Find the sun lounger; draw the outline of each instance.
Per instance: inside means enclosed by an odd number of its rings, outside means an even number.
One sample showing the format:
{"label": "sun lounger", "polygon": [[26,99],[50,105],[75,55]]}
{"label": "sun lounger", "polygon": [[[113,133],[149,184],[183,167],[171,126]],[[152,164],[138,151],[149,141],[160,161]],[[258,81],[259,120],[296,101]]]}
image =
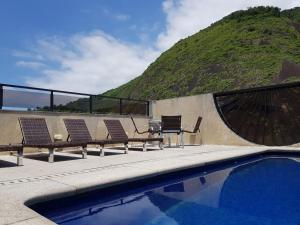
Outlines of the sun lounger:
{"label": "sun lounger", "polygon": [[125,139],[129,141],[127,142],[139,142],[143,143],[143,151],[146,151],[146,144],[147,142],[158,141],[159,143],[159,148],[162,149],[163,149],[163,138],[128,138],[128,137],[120,121],[118,120],[104,120],[104,122],[110,135],[112,140],[121,140]]}
{"label": "sun lounger", "polygon": [[128,153],[128,140],[126,139],[117,139],[111,140],[113,139],[98,140],[92,139],[92,138],[84,120],[82,119],[64,119],[64,122],[67,129],[68,135],[68,140],[74,141],[77,142],[84,142],[88,144],[91,144],[96,145],[100,147],[100,156],[104,156],[104,146],[107,144],[124,144],[125,148],[125,153]]}
{"label": "sun lounger", "polygon": [[19,120],[23,137],[22,143],[23,147],[41,148],[45,148],[49,150],[49,154],[48,161],[50,163],[54,162],[54,149],[58,148],[75,147],[82,147],[82,157],[86,159],[86,145],[88,145],[84,142],[64,142],[66,141],[53,142],[50,136],[48,128],[46,122],[44,118],[28,118],[21,117]]}
{"label": "sun lounger", "polygon": [[23,148],[22,144],[12,144],[14,145],[8,144],[10,145],[0,145],[0,152],[17,152],[17,164],[18,166],[22,166],[23,164]]}

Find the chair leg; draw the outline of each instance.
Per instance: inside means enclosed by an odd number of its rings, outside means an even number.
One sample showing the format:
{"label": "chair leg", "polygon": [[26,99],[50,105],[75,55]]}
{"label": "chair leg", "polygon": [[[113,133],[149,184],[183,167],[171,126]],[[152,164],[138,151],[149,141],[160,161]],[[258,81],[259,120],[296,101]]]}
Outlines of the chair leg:
{"label": "chair leg", "polygon": [[104,157],[105,154],[104,149],[104,145],[100,145],[99,147],[100,153],[100,157]]}
{"label": "chair leg", "polygon": [[49,148],[49,152],[48,161],[49,163],[53,163],[54,161],[54,149],[53,148]]}
{"label": "chair leg", "polygon": [[124,144],[125,150],[125,152],[123,153],[128,154],[128,144]]}
{"label": "chair leg", "polygon": [[171,136],[172,135],[168,134],[168,146],[171,147]]}
{"label": "chair leg", "polygon": [[17,165],[19,166],[23,166],[23,148],[17,152]]}
{"label": "chair leg", "polygon": [[147,150],[146,146],[146,142],[143,142],[143,152],[146,152]]}
{"label": "chair leg", "polygon": [[164,147],[163,141],[159,141],[159,147],[161,151],[162,149],[163,151]]}
{"label": "chair leg", "polygon": [[180,135],[180,139],[181,143],[180,143],[182,148],[184,148],[184,141],[183,132],[181,132]]}
{"label": "chair leg", "polygon": [[[159,145],[161,146],[159,146],[161,150],[162,149],[164,148],[164,141],[160,142],[159,141]],[[164,140],[164,136],[162,132],[159,134],[160,139],[161,137],[162,139],[163,140]]]}
{"label": "chair leg", "polygon": [[164,136],[162,132],[160,132],[159,135],[160,138],[164,138],[162,137]]}
{"label": "chair leg", "polygon": [[87,147],[82,147],[82,158],[85,159],[87,158]]}

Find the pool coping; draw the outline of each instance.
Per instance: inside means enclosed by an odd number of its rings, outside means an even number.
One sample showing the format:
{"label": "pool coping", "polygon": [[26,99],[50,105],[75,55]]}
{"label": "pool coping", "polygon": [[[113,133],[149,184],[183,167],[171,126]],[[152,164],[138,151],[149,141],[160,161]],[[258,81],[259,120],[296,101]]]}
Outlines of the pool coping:
{"label": "pool coping", "polygon": [[[151,169],[144,169],[143,165],[140,161],[131,163],[125,166],[114,165],[110,168],[104,168],[104,170],[95,170],[91,172],[101,175],[104,171],[121,171],[125,168],[130,170],[127,175],[114,173],[116,177],[108,180],[102,180],[97,177],[94,180],[92,175],[88,177],[88,181],[83,179],[85,174],[81,174],[69,175],[76,177],[70,179],[72,184],[72,179],[75,179],[76,185],[69,185],[65,182],[68,177],[56,178],[50,182],[46,179],[33,181],[32,183],[29,183],[10,185],[11,189],[7,192],[8,196],[2,193],[0,195],[0,202],[4,202],[4,207],[0,207],[0,224],[16,224],[21,225],[34,224],[45,225],[56,224],[27,207],[30,205],[41,202],[74,195],[95,190],[108,188],[114,186],[146,179],[153,178],[175,172],[185,170],[217,164],[237,159],[264,154],[300,153],[300,149],[296,148],[290,148],[285,151],[285,148],[251,147],[241,147],[241,150],[223,150],[212,152],[208,152],[188,154],[181,157],[186,157],[186,159],[179,159],[176,157],[169,159],[168,166],[160,169],[161,170]],[[37,192],[31,193],[32,188],[34,188],[37,183],[40,185]],[[154,161],[147,161],[148,167],[158,162],[154,160]],[[21,187],[25,187],[22,193],[18,193]],[[204,154],[209,154],[205,156],[207,158],[203,160]],[[19,186],[19,188],[12,188],[14,186]],[[19,216],[13,217],[15,216],[17,211]],[[160,162],[164,162],[163,158]],[[132,164],[137,163],[137,165]]]}

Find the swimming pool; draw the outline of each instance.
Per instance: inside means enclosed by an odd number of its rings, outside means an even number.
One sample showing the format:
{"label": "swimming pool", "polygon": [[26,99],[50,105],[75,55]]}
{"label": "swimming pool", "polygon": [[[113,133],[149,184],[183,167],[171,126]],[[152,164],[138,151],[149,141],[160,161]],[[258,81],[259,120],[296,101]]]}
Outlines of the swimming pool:
{"label": "swimming pool", "polygon": [[149,180],[126,184],[121,186],[100,191],[96,191],[80,195],[38,204],[31,206],[34,210],[58,224],[73,225],[174,225],[272,225],[300,225],[300,158],[283,156],[259,156],[219,165],[200,168],[178,173]]}

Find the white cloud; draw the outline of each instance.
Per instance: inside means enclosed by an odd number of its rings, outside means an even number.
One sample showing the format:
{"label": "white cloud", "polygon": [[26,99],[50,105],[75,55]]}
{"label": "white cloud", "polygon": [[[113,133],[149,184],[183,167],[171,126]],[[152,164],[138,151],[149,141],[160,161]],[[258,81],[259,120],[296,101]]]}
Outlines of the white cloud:
{"label": "white cloud", "polygon": [[32,52],[22,51],[17,50],[13,50],[12,53],[13,56],[20,58],[35,60],[43,60],[43,57],[40,55]]}
{"label": "white cloud", "polygon": [[125,21],[129,19],[130,17],[130,15],[126,14],[117,14],[116,13],[115,18],[120,21]]}
{"label": "white cloud", "polygon": [[122,21],[126,21],[130,19],[130,15],[128,14],[117,13],[113,12],[110,10],[106,8],[102,8],[102,11],[106,16],[116,20]]}
{"label": "white cloud", "polygon": [[166,50],[179,40],[193,34],[215,22],[234,11],[244,9],[255,6],[275,6],[284,9],[295,7],[299,5],[299,0],[229,0],[231,1],[225,0],[165,0],[163,4],[163,8],[167,18],[165,31],[159,35],[156,44],[159,49]]}
{"label": "white cloud", "polygon": [[[279,7],[283,9],[290,8],[297,6],[299,0],[289,0],[285,1],[279,0],[188,0],[165,0],[163,3],[163,9],[166,15],[166,22],[165,29],[150,45],[125,43],[101,31],[98,31],[85,34],[78,34],[68,38],[62,38],[58,37],[43,39],[39,40],[30,52],[15,52],[15,56],[20,58],[35,59],[37,63],[47,64],[48,69],[36,65],[42,74],[37,80],[36,77],[27,79],[27,84],[34,86],[91,93],[99,93],[118,86],[141,74],[154,59],[163,51],[170,47],[179,40],[195,33],[234,11],[260,5],[270,5]],[[35,60],[19,60],[19,66],[28,66]],[[119,13],[119,20],[125,20],[130,18]],[[114,15],[108,9],[103,9],[108,16]],[[145,34],[142,34],[141,39],[145,41],[149,37]],[[138,32],[136,25],[133,25],[130,29]],[[149,44],[149,40],[145,43]],[[33,63],[31,67],[35,67]]]}
{"label": "white cloud", "polygon": [[20,61],[16,62],[16,65],[19,67],[23,67],[31,69],[35,69],[35,70],[43,68],[47,67],[46,66],[46,65],[42,63],[33,61]]}
{"label": "white cloud", "polygon": [[100,93],[124,83],[142,73],[149,63],[155,59],[158,53],[152,49],[132,44],[124,43],[102,32],[99,31],[88,34],[76,35],[66,40],[55,39],[40,40],[35,50],[38,54],[42,54],[46,61],[58,64],[59,68],[42,70],[43,76],[38,79],[28,79],[27,84],[33,86],[91,93]]}

